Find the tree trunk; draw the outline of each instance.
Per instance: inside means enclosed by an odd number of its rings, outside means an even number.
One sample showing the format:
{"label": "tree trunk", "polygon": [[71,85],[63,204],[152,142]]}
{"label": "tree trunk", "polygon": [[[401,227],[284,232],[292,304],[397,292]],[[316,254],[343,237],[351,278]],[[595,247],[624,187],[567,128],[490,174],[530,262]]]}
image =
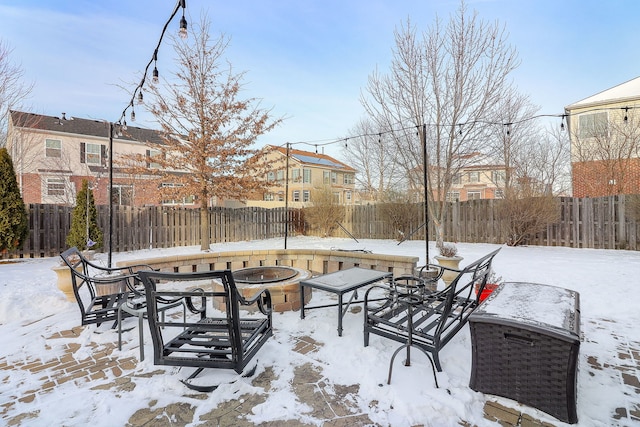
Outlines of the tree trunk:
{"label": "tree trunk", "polygon": [[200,209],[200,220],[201,242],[201,250],[205,251],[210,249],[210,240],[209,229],[210,227],[209,220],[208,203],[206,197],[202,202]]}

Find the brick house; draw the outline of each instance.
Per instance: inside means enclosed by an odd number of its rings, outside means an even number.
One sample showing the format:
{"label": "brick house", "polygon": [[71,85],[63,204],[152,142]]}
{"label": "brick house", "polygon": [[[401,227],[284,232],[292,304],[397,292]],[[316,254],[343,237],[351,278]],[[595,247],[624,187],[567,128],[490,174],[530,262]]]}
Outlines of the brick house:
{"label": "brick house", "polygon": [[[505,166],[491,157],[478,152],[475,152],[460,156],[456,160],[459,164],[458,170],[452,178],[452,183],[450,189],[445,196],[447,201],[451,202],[472,200],[477,199],[500,199],[504,197],[503,189],[505,178]],[[420,185],[410,189],[410,192],[415,195],[415,200],[423,200],[423,186]],[[420,175],[414,179],[415,182],[422,183],[422,167],[417,167],[414,172]],[[441,196],[435,195],[435,200],[440,200]]]}
{"label": "brick house", "polygon": [[252,206],[271,207],[284,206],[286,196],[290,207],[303,207],[313,202],[313,190],[325,186],[329,186],[337,202],[346,205],[356,204],[355,177],[356,170],[350,166],[326,154],[311,152],[295,149],[289,149],[288,170],[289,181],[287,186],[286,180],[287,174],[287,148],[278,146],[266,146],[259,155],[266,156],[267,163],[271,165],[271,170],[264,178],[269,184],[267,191],[260,193],[246,201],[246,205]]}
{"label": "brick house", "polygon": [[89,180],[97,204],[109,204],[109,146],[111,132],[114,156],[113,163],[113,205],[181,204],[192,205],[194,200],[161,201],[156,190],[157,183],[151,183],[151,176],[130,173],[122,161],[122,155],[136,153],[148,158],[147,167],[153,167],[153,153],[144,143],[163,141],[157,131],[131,126],[121,128],[117,126],[113,127],[105,121],[67,117],[64,113],[59,117],[14,111],[10,111],[7,142],[7,148],[12,158],[18,181],[25,203],[61,204],[74,205],[77,191],[81,188],[82,180]]}
{"label": "brick house", "polygon": [[565,107],[565,111],[571,142],[571,156],[573,195],[577,197],[596,197],[619,194],[629,194],[640,193],[640,109],[640,77],[608,89]]}

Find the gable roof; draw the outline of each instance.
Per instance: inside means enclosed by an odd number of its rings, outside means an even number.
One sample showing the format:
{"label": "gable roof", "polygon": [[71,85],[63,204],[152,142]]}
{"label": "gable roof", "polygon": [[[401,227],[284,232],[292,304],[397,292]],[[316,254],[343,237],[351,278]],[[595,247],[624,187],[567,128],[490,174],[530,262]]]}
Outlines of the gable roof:
{"label": "gable roof", "polygon": [[[73,117],[70,118],[41,115],[33,113],[20,112],[11,110],[10,115],[14,127],[33,129],[62,133],[109,138],[109,123],[105,121],[79,118]],[[158,131],[132,126],[128,126],[122,132],[122,136],[118,135],[117,139],[126,139],[141,142],[145,142],[162,143],[162,133]]]}
{"label": "gable roof", "polygon": [[[311,152],[295,149],[290,149],[289,152],[290,157],[296,160],[302,164],[319,167],[323,167],[333,169],[337,169],[350,172],[357,172],[354,168],[328,155]],[[287,153],[286,147],[277,147],[273,146],[271,147],[285,156]]]}
{"label": "gable roof", "polygon": [[566,110],[571,110],[577,108],[600,105],[615,102],[623,102],[626,100],[640,101],[640,76],[633,79],[613,87],[605,90],[565,107]]}

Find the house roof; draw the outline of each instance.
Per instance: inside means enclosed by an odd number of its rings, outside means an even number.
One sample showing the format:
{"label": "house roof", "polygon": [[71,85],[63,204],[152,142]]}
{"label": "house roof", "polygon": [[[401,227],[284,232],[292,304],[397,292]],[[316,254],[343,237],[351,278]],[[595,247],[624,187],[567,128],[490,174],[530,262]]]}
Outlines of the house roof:
{"label": "house roof", "polygon": [[[311,152],[295,149],[290,149],[289,152],[290,157],[303,164],[319,167],[324,167],[332,169],[337,169],[352,172],[357,172],[354,168],[328,155]],[[276,147],[271,147],[286,156],[287,152],[286,147]]]}
{"label": "house roof", "polygon": [[640,76],[633,79],[603,91],[572,104],[565,107],[566,110],[570,110],[578,108],[598,105],[610,103],[613,101],[618,102],[622,102],[625,100],[629,100],[640,101]]}
{"label": "house roof", "polygon": [[[12,110],[10,113],[13,126],[22,128],[35,129],[54,132],[59,132],[80,135],[84,135],[108,138],[109,134],[109,123],[105,121],[72,117],[68,118],[42,115],[31,113],[21,112]],[[162,133],[158,131],[132,126],[128,126],[122,132],[122,136],[118,135],[117,139],[125,139],[142,142],[147,142],[162,143]]]}

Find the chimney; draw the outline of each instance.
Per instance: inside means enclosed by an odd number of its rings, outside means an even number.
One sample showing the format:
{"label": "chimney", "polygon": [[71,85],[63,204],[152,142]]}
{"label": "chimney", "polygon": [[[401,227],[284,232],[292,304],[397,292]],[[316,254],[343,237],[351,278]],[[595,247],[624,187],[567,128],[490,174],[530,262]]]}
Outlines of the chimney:
{"label": "chimney", "polygon": [[66,117],[66,113],[64,112],[62,112],[62,120],[67,120]]}

